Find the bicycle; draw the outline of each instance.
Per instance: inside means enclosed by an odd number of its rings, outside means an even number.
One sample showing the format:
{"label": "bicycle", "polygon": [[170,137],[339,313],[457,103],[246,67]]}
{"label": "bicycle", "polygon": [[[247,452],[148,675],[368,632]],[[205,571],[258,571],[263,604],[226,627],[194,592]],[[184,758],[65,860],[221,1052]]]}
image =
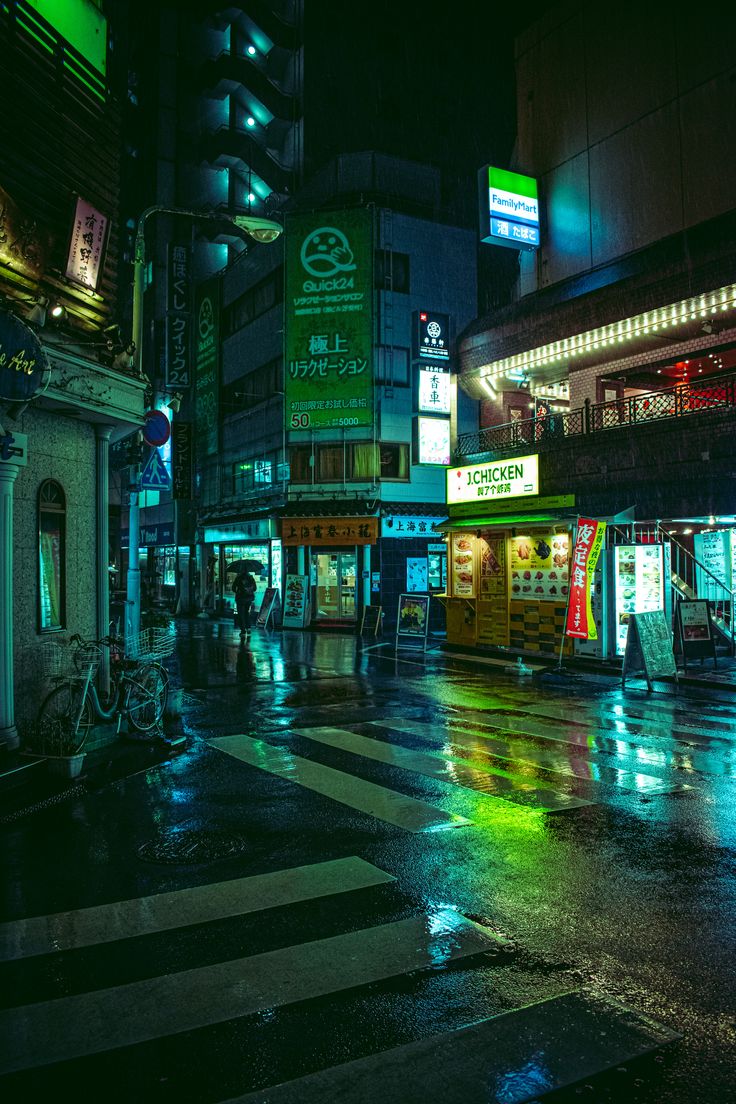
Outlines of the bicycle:
{"label": "bicycle", "polygon": [[[151,637],[144,632],[133,643],[130,651],[137,651],[137,655],[121,655],[111,665],[111,695],[106,704],[102,702],[93,681],[102,656],[102,647],[119,648],[122,642],[111,637],[96,641],[86,641],[76,635],[69,640],[73,650],[66,675],[58,669],[50,673],[64,680],[46,696],[39,709],[37,720],[39,728],[57,726],[61,722],[68,730],[67,742],[80,751],[96,718],[106,723],[117,718],[117,732],[125,719],[137,732],[148,732],[158,724],[164,712],[168,695],[168,675],[157,659],[165,654],[160,645],[157,653]],[[169,650],[173,650],[173,638],[171,644]],[[146,643],[150,650],[144,651]]]}

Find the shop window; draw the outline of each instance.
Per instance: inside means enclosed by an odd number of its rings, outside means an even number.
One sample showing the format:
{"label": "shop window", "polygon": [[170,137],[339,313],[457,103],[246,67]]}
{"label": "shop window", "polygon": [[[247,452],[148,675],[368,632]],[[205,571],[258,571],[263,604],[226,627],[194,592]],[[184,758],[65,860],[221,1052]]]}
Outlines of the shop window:
{"label": "shop window", "polygon": [[40,487],[38,497],[39,566],[39,632],[57,631],[66,628],[65,574],[66,570],[66,500],[61,486],[56,481],[46,480]]}
{"label": "shop window", "polygon": [[410,383],[409,364],[409,348],[400,346],[375,346],[374,351],[375,374],[376,382],[387,386],[408,387]]}
{"label": "shop window", "polygon": [[409,444],[387,443],[382,442],[379,446],[380,454],[380,477],[382,480],[409,481]]}
{"label": "shop window", "polygon": [[311,446],[292,447],[289,449],[289,475],[291,483],[296,483],[303,484],[312,482],[312,453]]}
{"label": "shop window", "polygon": [[351,458],[349,478],[355,481],[368,480],[372,481],[378,478],[380,466],[379,449],[375,442],[362,442],[350,445],[350,454]]}
{"label": "shop window", "polygon": [[407,294],[410,292],[410,259],[407,254],[385,249],[377,249],[376,254],[375,273],[377,289]]}
{"label": "shop window", "polygon": [[342,443],[335,445],[320,446],[317,451],[317,482],[343,481],[345,472],[344,467],[344,451]]}

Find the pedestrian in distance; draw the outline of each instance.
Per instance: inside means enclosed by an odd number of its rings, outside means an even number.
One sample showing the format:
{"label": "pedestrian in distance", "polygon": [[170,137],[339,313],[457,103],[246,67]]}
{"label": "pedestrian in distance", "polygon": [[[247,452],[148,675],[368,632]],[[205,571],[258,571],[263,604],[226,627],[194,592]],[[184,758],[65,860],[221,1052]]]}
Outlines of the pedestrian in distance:
{"label": "pedestrian in distance", "polygon": [[237,615],[237,623],[240,630],[241,640],[248,635],[251,619],[251,611],[254,603],[256,592],[256,583],[254,577],[248,572],[244,572],[238,575],[233,586]]}

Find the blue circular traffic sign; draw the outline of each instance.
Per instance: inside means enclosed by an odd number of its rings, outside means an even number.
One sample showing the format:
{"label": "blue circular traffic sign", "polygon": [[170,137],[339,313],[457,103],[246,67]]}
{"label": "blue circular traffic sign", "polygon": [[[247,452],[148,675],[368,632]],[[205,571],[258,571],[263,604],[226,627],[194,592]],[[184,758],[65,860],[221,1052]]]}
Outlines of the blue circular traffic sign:
{"label": "blue circular traffic sign", "polygon": [[150,410],[145,414],[144,419],[143,436],[146,443],[153,447],[163,446],[169,439],[171,431],[169,419],[163,411],[159,410]]}

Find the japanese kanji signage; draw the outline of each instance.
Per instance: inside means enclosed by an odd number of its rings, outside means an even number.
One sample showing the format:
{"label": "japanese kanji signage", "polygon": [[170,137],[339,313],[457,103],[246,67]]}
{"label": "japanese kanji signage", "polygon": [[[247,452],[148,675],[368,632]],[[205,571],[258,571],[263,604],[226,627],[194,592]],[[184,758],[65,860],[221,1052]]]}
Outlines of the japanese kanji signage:
{"label": "japanese kanji signage", "polygon": [[220,327],[220,289],[218,280],[214,280],[199,287],[195,307],[195,426],[199,456],[212,455],[218,451],[219,363]]}
{"label": "japanese kanji signage", "polygon": [[451,392],[450,385],[451,379],[449,366],[421,364],[418,369],[418,411],[422,413],[443,414],[449,415],[451,411]]}
{"label": "japanese kanji signage", "polygon": [[579,518],[571,565],[569,583],[570,588],[565,635],[579,639],[597,639],[597,629],[593,618],[591,604],[591,583],[605,535],[606,523],[586,518]]}
{"label": "japanese kanji signage", "polygon": [[533,495],[538,493],[538,456],[534,454],[501,461],[489,462],[482,464],[448,468],[446,477],[447,481],[447,503],[476,502]]}
{"label": "japanese kanji signage", "polygon": [[430,539],[443,538],[442,532],[434,528],[447,519],[443,516],[431,517],[398,515],[387,515],[381,519],[381,536],[393,538],[411,538],[422,537]]}
{"label": "japanese kanji signage", "polygon": [[374,517],[329,517],[325,518],[284,518],[281,523],[282,529],[281,537],[284,545],[296,546],[301,545],[320,545],[325,546],[348,545],[363,545],[376,543],[378,536],[378,519]]}
{"label": "japanese kanji signage", "polygon": [[172,425],[172,473],[173,495],[174,499],[190,499],[192,495],[193,463],[193,427],[191,422],[181,421],[177,418]]}
{"label": "japanese kanji signage", "polygon": [[449,330],[449,315],[440,313],[424,311],[418,311],[416,315],[416,343],[415,354],[418,358],[439,361],[448,361],[450,353]]}
{"label": "japanese kanji signage", "polygon": [[525,250],[534,250],[540,246],[539,203],[538,205],[537,179],[490,166],[486,166],[479,171],[479,211],[481,240],[490,244]]}
{"label": "japanese kanji signage", "polygon": [[189,246],[169,243],[168,270],[166,333],[165,382],[167,388],[177,390],[187,389],[191,383],[191,252]]}
{"label": "japanese kanji signage", "polygon": [[372,213],[366,209],[293,216],[288,219],[286,237],[286,287],[285,320],[286,333],[285,412],[287,428],[316,430],[355,426],[370,427],[373,423],[373,266]]}
{"label": "japanese kanji signage", "polygon": [[82,198],[77,198],[66,269],[66,277],[92,290],[97,290],[102,272],[108,227],[108,219]]}

